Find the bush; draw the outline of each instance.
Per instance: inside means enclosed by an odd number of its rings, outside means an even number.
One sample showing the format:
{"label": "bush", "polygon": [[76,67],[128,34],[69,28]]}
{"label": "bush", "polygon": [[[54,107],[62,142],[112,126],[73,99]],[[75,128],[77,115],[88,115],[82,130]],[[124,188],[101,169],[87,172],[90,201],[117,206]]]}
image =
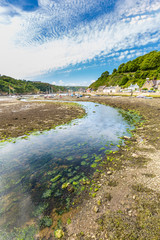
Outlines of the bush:
{"label": "bush", "polygon": [[39,225],[41,228],[50,227],[51,226],[53,222],[51,218],[49,216],[45,216],[40,220]]}

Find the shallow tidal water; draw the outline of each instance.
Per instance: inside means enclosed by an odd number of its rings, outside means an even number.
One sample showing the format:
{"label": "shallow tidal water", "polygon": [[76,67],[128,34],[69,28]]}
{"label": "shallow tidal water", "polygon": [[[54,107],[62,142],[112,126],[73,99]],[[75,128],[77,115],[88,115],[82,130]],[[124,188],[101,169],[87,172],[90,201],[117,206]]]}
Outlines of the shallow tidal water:
{"label": "shallow tidal water", "polygon": [[122,144],[121,136],[128,135],[129,124],[116,109],[104,105],[87,102],[79,102],[85,109],[87,114],[84,118],[75,120],[68,125],[59,126],[51,130],[33,134],[27,137],[18,138],[11,142],[4,142],[0,143],[0,229],[7,232],[11,230],[15,227],[21,227],[32,219],[38,220],[43,215],[49,215],[52,209],[56,208],[58,213],[68,210],[73,201],[75,195],[80,194],[83,189],[81,182],[89,180],[99,163],[109,151],[114,151],[118,149],[117,145]]}

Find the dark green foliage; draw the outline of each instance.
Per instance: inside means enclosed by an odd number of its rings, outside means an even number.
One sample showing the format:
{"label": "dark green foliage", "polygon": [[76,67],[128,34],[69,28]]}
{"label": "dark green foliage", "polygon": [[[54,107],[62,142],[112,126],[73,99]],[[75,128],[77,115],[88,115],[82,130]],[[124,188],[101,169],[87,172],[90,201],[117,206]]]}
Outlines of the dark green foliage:
{"label": "dark green foliage", "polygon": [[39,223],[40,227],[42,228],[46,227],[50,227],[52,224],[52,219],[48,216],[46,216],[42,218]]}
{"label": "dark green foliage", "polygon": [[108,74],[108,71],[104,72],[98,80],[90,85],[90,87],[96,90],[100,86],[113,86],[120,85],[118,86],[128,87],[129,85],[137,83],[140,87],[142,87],[147,78],[153,79],[157,79],[160,78],[160,51],[153,51],[143,56],[141,56],[133,60],[126,63],[122,63],[118,68],[118,70],[114,69],[111,75]]}
{"label": "dark green foliage", "polygon": [[0,239],[3,240],[33,240],[35,239],[35,235],[37,232],[37,230],[35,226],[33,225],[26,227],[22,229],[20,228],[14,228],[14,229],[11,233],[7,233],[2,231],[0,231]]}
{"label": "dark green foliage", "polygon": [[153,53],[152,51],[149,55],[148,53],[145,58],[141,64],[140,67],[141,70],[145,70],[154,69],[158,67],[160,67],[160,52],[153,51]]}
{"label": "dark green foliage", "polygon": [[13,78],[6,76],[0,76],[0,93],[9,93],[20,94],[35,93],[42,92],[40,93],[45,93],[50,91],[55,92],[59,91],[60,89],[61,91],[65,90],[65,88],[49,84],[50,83],[35,82],[23,80],[17,80]]}
{"label": "dark green foliage", "polygon": [[121,81],[119,85],[121,86],[125,85],[128,81],[129,80],[127,76],[124,76]]}
{"label": "dark green foliage", "polygon": [[118,67],[118,71],[119,73],[124,72],[122,70],[125,65],[125,63],[123,63]]}
{"label": "dark green foliage", "polygon": [[104,71],[106,72],[102,73],[101,77],[108,77],[109,76],[109,72],[108,71]]}
{"label": "dark green foliage", "polygon": [[116,73],[117,71],[116,67],[115,70],[114,68],[112,74]]}

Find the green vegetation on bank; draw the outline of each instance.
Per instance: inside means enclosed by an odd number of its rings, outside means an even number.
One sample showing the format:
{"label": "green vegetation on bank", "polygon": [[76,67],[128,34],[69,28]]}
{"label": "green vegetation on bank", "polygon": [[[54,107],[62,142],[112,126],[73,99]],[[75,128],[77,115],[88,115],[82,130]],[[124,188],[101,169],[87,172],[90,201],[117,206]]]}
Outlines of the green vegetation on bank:
{"label": "green vegetation on bank", "polygon": [[136,83],[141,87],[142,87],[147,78],[154,79],[159,79],[160,77],[160,51],[153,51],[147,54],[146,54],[126,63],[122,63],[118,68],[119,69],[114,69],[111,75],[110,76],[108,71],[105,71],[98,79],[98,80],[91,84],[89,87],[96,90],[99,86],[105,86],[103,85],[110,86],[114,86],[118,85],[122,87],[127,87],[131,85],[129,84],[136,84]]}
{"label": "green vegetation on bank", "polygon": [[48,83],[39,82],[35,82],[23,80],[17,80],[11,77],[5,76],[0,76],[0,93],[6,93],[4,94],[10,93],[19,94],[23,94],[40,93],[53,92],[64,91],[65,89],[65,87],[52,85]]}

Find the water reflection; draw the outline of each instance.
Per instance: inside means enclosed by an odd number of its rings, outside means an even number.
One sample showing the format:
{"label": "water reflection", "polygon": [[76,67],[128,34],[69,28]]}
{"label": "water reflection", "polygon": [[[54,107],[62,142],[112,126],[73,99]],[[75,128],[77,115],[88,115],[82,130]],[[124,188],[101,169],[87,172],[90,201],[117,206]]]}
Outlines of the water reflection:
{"label": "water reflection", "polygon": [[82,119],[75,120],[69,125],[64,125],[38,135],[32,135],[25,139],[19,139],[14,143],[10,142],[6,144],[1,144],[0,149],[0,222],[1,228],[10,229],[14,227],[21,227],[25,223],[29,221],[33,218],[38,218],[41,214],[48,213],[54,207],[60,209],[69,207],[71,200],[69,195],[78,193],[81,186],[81,181],[87,181],[100,160],[105,156],[105,150],[111,149],[114,150],[119,142],[119,137],[123,135],[127,135],[128,124],[118,112],[116,109],[102,105],[86,102],[81,103],[85,108],[87,112],[87,116]]}

